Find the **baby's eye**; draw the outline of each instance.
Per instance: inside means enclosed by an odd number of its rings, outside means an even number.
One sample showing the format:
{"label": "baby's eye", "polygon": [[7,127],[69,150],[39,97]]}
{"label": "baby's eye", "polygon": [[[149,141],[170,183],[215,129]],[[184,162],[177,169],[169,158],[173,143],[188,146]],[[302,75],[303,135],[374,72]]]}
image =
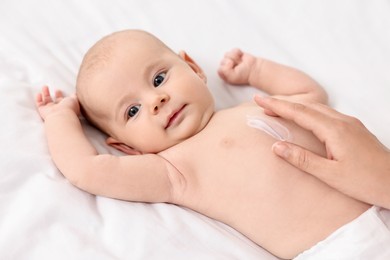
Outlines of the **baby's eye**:
{"label": "baby's eye", "polygon": [[154,86],[157,87],[161,84],[162,84],[166,76],[166,72],[162,72],[158,74],[157,74],[153,81]]}
{"label": "baby's eye", "polygon": [[139,112],[141,105],[135,105],[133,106],[132,106],[128,109],[127,114],[127,118],[129,118],[133,117]]}

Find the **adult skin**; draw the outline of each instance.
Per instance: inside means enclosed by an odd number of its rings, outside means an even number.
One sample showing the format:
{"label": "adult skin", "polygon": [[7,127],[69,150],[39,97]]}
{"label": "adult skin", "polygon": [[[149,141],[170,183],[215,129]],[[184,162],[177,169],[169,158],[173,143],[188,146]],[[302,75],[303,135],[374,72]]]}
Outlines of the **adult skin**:
{"label": "adult skin", "polygon": [[274,153],[296,167],[318,178],[334,188],[350,196],[365,202],[390,209],[390,152],[358,119],[340,113],[329,107],[319,103],[299,104],[273,98],[266,98],[255,95],[255,102],[265,110],[266,114],[273,116],[279,116],[291,120],[310,131],[325,144],[327,152],[327,158],[322,157],[289,142],[279,141],[272,146]]}

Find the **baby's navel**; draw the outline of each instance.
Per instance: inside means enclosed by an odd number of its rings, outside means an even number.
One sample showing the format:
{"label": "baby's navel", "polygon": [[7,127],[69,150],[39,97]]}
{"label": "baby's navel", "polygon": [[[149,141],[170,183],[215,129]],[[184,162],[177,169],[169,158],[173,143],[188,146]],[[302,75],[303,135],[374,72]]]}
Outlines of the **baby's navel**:
{"label": "baby's navel", "polygon": [[267,118],[258,116],[248,116],[247,114],[247,125],[254,128],[258,129],[266,133],[276,139],[282,141],[291,140],[291,134],[289,130],[284,126],[275,120],[271,118]]}

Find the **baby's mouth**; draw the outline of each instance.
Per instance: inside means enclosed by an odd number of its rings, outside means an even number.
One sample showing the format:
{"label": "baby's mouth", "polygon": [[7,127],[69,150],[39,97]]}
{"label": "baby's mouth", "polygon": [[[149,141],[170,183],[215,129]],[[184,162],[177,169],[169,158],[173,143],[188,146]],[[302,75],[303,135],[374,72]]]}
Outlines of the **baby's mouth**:
{"label": "baby's mouth", "polygon": [[184,105],[180,108],[172,113],[168,118],[167,123],[165,127],[165,129],[169,128],[173,123],[175,123],[176,120],[186,106],[186,104]]}

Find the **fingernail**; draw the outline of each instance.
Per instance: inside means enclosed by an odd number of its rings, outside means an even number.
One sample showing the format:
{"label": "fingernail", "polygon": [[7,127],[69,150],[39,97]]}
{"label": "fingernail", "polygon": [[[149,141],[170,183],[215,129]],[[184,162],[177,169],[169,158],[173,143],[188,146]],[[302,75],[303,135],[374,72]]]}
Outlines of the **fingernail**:
{"label": "fingernail", "polygon": [[284,158],[288,158],[290,154],[291,150],[289,146],[286,143],[282,142],[278,142],[273,144],[272,149],[277,155]]}
{"label": "fingernail", "polygon": [[258,94],[254,94],[253,96],[253,100],[254,99],[259,101],[263,99],[263,97]]}

